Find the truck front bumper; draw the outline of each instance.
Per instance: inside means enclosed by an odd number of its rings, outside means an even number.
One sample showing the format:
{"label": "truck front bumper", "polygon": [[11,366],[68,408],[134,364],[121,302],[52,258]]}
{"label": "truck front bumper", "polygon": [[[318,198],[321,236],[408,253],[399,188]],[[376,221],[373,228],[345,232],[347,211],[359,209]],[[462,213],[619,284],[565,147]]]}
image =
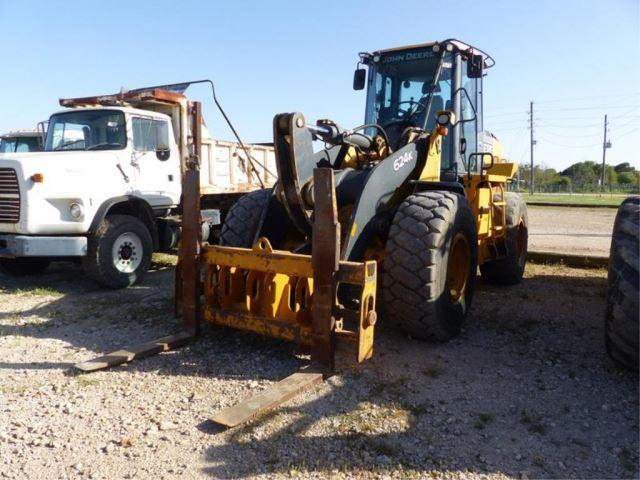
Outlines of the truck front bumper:
{"label": "truck front bumper", "polygon": [[87,252],[87,237],[32,236],[7,234],[0,234],[0,258],[33,257],[56,257],[79,256],[85,256]]}

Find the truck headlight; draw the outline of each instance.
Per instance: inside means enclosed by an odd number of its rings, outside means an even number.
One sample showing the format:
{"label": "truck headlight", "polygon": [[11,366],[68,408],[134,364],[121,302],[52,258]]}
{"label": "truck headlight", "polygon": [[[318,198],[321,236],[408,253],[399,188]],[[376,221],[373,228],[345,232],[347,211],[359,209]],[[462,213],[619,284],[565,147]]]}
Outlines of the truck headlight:
{"label": "truck headlight", "polygon": [[82,218],[83,214],[83,208],[81,204],[75,202],[70,204],[69,209],[71,217],[75,220],[78,220]]}

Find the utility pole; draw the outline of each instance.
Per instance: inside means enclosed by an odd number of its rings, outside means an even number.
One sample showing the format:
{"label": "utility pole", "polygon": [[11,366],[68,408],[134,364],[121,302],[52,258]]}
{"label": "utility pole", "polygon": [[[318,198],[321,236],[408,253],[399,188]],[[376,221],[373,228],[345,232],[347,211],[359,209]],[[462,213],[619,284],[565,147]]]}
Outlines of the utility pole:
{"label": "utility pole", "polygon": [[605,114],[604,119],[604,125],[603,148],[602,163],[601,186],[601,192],[604,192],[605,186],[605,182],[606,162],[605,164],[606,156],[606,152],[607,148],[611,148],[611,142],[607,142],[607,135],[608,125],[607,114]]}
{"label": "utility pole", "polygon": [[529,113],[530,117],[529,122],[530,120],[530,170],[531,168],[530,177],[530,192],[533,196],[535,187],[534,172],[534,147],[535,143],[534,136],[533,106],[533,102],[531,100],[530,105],[530,111]]}

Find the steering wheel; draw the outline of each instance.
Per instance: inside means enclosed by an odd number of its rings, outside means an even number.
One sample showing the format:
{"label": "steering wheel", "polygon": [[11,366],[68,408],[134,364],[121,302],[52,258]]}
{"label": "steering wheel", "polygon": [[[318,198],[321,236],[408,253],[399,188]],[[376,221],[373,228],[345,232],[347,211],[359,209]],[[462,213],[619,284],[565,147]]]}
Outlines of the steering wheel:
{"label": "steering wheel", "polygon": [[[400,118],[401,116],[400,121],[404,120],[408,115],[410,115],[413,109],[413,105],[418,105],[421,103],[418,101],[414,101],[412,98],[411,100],[407,100],[398,102],[397,105],[397,109],[398,115]],[[405,109],[404,109],[400,106],[404,104],[409,104],[409,106]]]}

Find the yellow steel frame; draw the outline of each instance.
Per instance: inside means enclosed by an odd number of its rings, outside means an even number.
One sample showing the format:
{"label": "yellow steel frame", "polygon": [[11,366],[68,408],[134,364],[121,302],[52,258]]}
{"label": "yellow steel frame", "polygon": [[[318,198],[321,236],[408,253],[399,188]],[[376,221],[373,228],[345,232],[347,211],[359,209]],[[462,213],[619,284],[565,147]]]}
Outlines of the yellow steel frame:
{"label": "yellow steel frame", "polygon": [[478,237],[478,263],[482,264],[487,261],[493,259],[492,247],[503,241],[506,235],[506,209],[505,192],[507,181],[517,172],[517,165],[510,163],[497,163],[490,168],[480,174],[474,174],[469,177],[464,177],[464,186],[466,195],[470,202],[476,222]]}
{"label": "yellow steel frame", "polygon": [[[205,273],[203,315],[204,319],[211,323],[254,332],[263,335],[296,342],[303,346],[311,346],[313,339],[312,321],[313,295],[313,272],[311,256],[273,249],[266,238],[260,238],[251,249],[208,245],[202,246],[202,259]],[[371,357],[373,352],[373,337],[375,317],[376,281],[376,261],[358,262],[340,261],[335,281],[361,286],[359,310],[341,309],[335,304],[336,328],[335,334],[338,346],[355,352],[357,361],[362,361]]]}

